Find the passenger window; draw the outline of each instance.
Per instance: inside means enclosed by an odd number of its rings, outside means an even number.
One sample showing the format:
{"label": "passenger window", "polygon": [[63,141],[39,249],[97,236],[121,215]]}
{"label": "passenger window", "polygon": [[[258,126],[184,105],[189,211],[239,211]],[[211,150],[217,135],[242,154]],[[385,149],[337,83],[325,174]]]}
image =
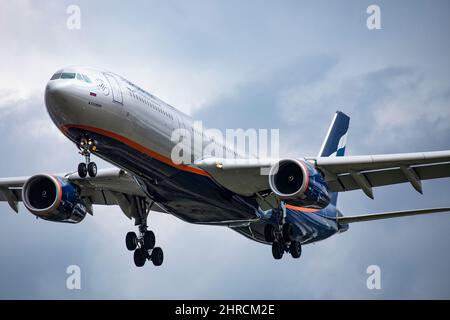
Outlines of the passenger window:
{"label": "passenger window", "polygon": [[60,78],[61,77],[61,73],[55,73],[51,78],[50,80],[55,80]]}
{"label": "passenger window", "polygon": [[74,79],[75,77],[75,73],[62,73],[61,75],[61,79]]}

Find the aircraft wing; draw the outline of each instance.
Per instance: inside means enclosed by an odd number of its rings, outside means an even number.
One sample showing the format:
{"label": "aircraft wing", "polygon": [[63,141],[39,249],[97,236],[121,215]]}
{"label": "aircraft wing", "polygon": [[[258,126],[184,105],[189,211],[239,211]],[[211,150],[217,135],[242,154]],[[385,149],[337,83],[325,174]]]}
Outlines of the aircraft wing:
{"label": "aircraft wing", "polygon": [[[372,188],[382,186],[406,182],[410,183],[418,192],[422,193],[422,180],[450,177],[450,151],[373,155],[332,157],[317,157],[304,159],[312,164],[323,173],[329,187],[330,191],[337,192],[349,191],[359,189],[363,190],[369,197],[373,198]],[[225,187],[239,194],[250,196],[269,189],[268,176],[261,173],[267,172],[270,167],[279,161],[275,159],[227,159],[209,158],[195,163],[201,168],[206,171],[215,179]]]}
{"label": "aircraft wing", "polygon": [[[119,205],[124,213],[130,218],[133,216],[132,207],[132,196],[146,197],[140,186],[133,176],[123,170],[115,168],[99,170],[96,177],[80,178],[77,173],[57,174],[55,176],[63,177],[79,187],[81,197],[91,208],[91,205]],[[0,178],[0,201],[7,201],[14,211],[18,212],[18,202],[22,200],[22,186],[31,177],[15,177],[11,178]],[[151,206],[151,210],[165,213],[166,211],[155,203]]]}
{"label": "aircraft wing", "polygon": [[450,208],[445,207],[443,208],[439,208],[423,209],[403,211],[398,211],[379,213],[351,216],[345,216],[337,217],[338,222],[342,224],[346,224],[350,223],[377,220],[402,217],[409,216],[417,215],[434,213],[443,212],[450,212]]}
{"label": "aircraft wing", "polygon": [[336,157],[322,157],[311,159],[315,164],[324,174],[329,187],[331,191],[340,192],[361,189],[365,192],[367,196],[373,198],[372,187],[376,187],[406,182],[409,182],[418,192],[422,193],[421,179],[422,180],[450,177],[450,151],[431,152],[377,155]]}

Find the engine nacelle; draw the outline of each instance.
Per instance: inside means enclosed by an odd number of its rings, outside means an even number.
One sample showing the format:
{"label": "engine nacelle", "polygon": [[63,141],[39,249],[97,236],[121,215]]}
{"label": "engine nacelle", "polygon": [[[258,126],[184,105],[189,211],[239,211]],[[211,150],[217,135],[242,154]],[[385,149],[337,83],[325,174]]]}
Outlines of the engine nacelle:
{"label": "engine nacelle", "polygon": [[330,202],[330,197],[326,183],[320,173],[310,164],[302,160],[292,159],[286,159],[280,161],[271,168],[269,175],[269,184],[272,191],[282,200],[288,204],[296,206],[316,208],[321,209],[327,206]]}
{"label": "engine nacelle", "polygon": [[50,221],[72,223],[77,223],[83,220],[88,211],[81,198],[76,187],[65,179],[60,177],[53,176],[45,174],[41,174],[30,177],[23,186],[22,195],[23,202],[26,208],[33,214],[40,218]]}

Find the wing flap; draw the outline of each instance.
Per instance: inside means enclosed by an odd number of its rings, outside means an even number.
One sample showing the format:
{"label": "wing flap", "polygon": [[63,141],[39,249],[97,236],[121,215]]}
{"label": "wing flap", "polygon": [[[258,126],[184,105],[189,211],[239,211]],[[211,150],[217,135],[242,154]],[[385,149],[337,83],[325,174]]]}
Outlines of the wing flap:
{"label": "wing flap", "polygon": [[387,185],[409,182],[418,192],[422,193],[421,179],[422,180],[450,177],[450,151],[438,151],[431,152],[379,155],[357,156],[326,158],[320,157],[310,160],[315,162],[316,167],[324,173],[326,180],[331,191],[340,192],[361,189],[370,197],[373,198],[372,188]]}
{"label": "wing flap", "polygon": [[[372,187],[376,187],[407,182],[411,182],[401,169],[400,166],[396,168],[390,168],[382,170],[366,171],[361,172],[366,178]],[[416,166],[411,167],[417,175],[420,180],[426,180],[439,178],[450,177],[450,163],[442,163],[440,164]],[[335,180],[328,181],[328,185],[331,191],[335,191],[340,192],[360,189],[359,185],[349,173],[347,174],[339,174]]]}

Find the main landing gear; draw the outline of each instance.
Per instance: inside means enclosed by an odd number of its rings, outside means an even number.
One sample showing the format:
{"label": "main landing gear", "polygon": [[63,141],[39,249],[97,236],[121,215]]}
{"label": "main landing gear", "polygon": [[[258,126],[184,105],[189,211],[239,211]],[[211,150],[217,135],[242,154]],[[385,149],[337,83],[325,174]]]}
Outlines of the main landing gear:
{"label": "main landing gear", "polygon": [[95,162],[91,162],[90,159],[91,152],[98,150],[96,146],[95,141],[89,138],[83,137],[80,141],[79,146],[80,150],[80,154],[85,157],[85,162],[79,163],[78,168],[78,174],[81,178],[85,178],[89,174],[90,177],[95,177],[97,174],[97,166]]}
{"label": "main landing gear", "polygon": [[153,231],[147,229],[147,219],[150,207],[147,203],[145,198],[135,197],[134,199],[137,211],[136,220],[136,225],[138,225],[139,234],[138,235],[134,232],[128,232],[125,239],[127,249],[134,252],[134,262],[137,267],[142,267],[147,260],[151,260],[154,265],[158,266],[162,265],[164,258],[163,250],[159,247],[155,247],[156,240]]}
{"label": "main landing gear", "polygon": [[266,224],[264,231],[264,234],[266,242],[272,243],[272,254],[275,260],[280,260],[283,256],[285,252],[290,253],[292,257],[296,259],[300,258],[302,251],[301,243],[296,239],[294,230],[294,226],[290,223],[285,221],[285,212],[284,208],[276,208],[278,209],[273,209],[273,213],[275,216],[277,224]]}

